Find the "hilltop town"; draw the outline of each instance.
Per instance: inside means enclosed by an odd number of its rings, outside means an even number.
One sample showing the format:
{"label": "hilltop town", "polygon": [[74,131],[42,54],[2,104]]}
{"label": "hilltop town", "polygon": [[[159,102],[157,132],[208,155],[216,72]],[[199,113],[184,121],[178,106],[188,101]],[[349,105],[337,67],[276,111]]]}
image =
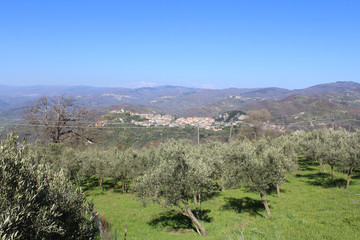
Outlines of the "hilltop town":
{"label": "hilltop town", "polygon": [[224,127],[231,126],[231,124],[240,124],[248,117],[244,114],[240,115],[235,118],[231,122],[221,121],[217,119],[223,119],[222,114],[216,119],[209,117],[184,117],[176,118],[170,115],[166,114],[165,115],[149,113],[139,113],[126,111],[123,109],[119,110],[111,110],[108,115],[107,119],[101,120],[94,125],[97,127],[102,127],[111,124],[120,123],[118,124],[129,122],[134,125],[148,127],[160,126],[175,127],[179,127],[190,126],[202,128],[207,130],[220,131]]}

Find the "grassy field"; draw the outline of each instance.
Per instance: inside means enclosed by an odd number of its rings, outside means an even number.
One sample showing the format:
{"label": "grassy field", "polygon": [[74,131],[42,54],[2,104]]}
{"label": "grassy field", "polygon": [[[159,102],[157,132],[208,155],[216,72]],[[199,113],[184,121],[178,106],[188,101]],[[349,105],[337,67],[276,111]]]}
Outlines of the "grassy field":
{"label": "grassy field", "polygon": [[[320,167],[313,163],[302,162],[298,172],[288,176],[288,182],[281,187],[282,195],[278,199],[275,192],[267,197],[269,201],[272,216],[268,218],[259,195],[244,188],[228,190],[224,192],[216,192],[208,199],[202,203],[201,208],[194,211],[206,228],[208,235],[207,239],[360,239],[360,173],[356,173],[353,178],[349,189],[344,189],[346,178],[345,174],[337,173],[333,181],[328,173],[322,173]],[[123,239],[125,224],[127,222],[127,239],[154,239],[158,240],[165,239],[201,239],[191,226],[191,222],[186,218],[173,212],[168,212],[157,205],[150,203],[145,207],[138,201],[134,200],[134,194],[122,194],[119,189],[110,188],[102,193],[99,187],[85,191],[89,200],[94,201],[96,210],[107,219],[110,225],[111,239],[114,239],[114,231],[117,230],[118,239]]]}

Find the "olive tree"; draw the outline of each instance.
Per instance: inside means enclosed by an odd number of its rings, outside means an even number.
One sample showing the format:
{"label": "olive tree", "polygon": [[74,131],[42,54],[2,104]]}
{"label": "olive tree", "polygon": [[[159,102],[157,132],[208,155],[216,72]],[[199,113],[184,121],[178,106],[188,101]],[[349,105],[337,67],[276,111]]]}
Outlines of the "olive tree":
{"label": "olive tree", "polygon": [[324,131],[318,130],[314,130],[314,131],[308,134],[306,134],[303,143],[304,157],[306,157],[318,162],[322,168],[323,172],[327,172],[324,161],[323,157],[323,153],[327,151],[328,150],[328,146],[326,140],[325,141]]}
{"label": "olive tree", "polygon": [[138,197],[144,201],[151,200],[168,209],[174,210],[190,219],[193,225],[199,234],[204,236],[208,235],[203,225],[195,216],[191,210],[189,200],[193,198],[193,194],[205,189],[209,191],[214,184],[210,176],[211,171],[207,167],[204,161],[198,155],[193,153],[192,146],[185,142],[172,140],[160,146],[156,152],[157,164],[153,164],[145,173],[142,177],[138,178],[135,186],[135,190]]}
{"label": "olive tree", "polygon": [[99,181],[99,185],[104,192],[103,181],[105,177],[110,177],[111,173],[111,167],[110,163],[111,157],[111,152],[98,148],[89,148],[80,155],[81,159],[81,162],[79,166],[79,177],[87,181],[87,187],[89,187],[89,180],[91,176],[95,175]]}
{"label": "olive tree", "polygon": [[125,150],[116,150],[112,151],[112,153],[109,165],[110,177],[114,178],[116,183],[119,179],[121,181],[122,189],[123,193],[126,194],[128,189],[127,182],[137,176],[143,168],[140,154],[134,148],[130,148]]}
{"label": "olive tree", "polygon": [[51,143],[46,146],[37,143],[33,145],[26,146],[24,152],[29,160],[34,164],[46,164],[51,167],[51,169],[55,171],[64,170],[70,179],[75,181],[79,186],[81,182],[79,176],[79,172],[81,164],[83,160],[81,156],[81,151],[70,147],[68,147],[61,143]]}
{"label": "olive tree", "polygon": [[[218,145],[216,142],[211,144],[207,144],[192,146],[190,150],[191,152],[191,158],[189,158],[191,164],[197,168],[198,174],[204,174],[205,177],[210,179],[208,180],[204,179],[200,177],[193,178],[193,183],[192,187],[194,190],[194,203],[200,206],[203,198],[204,193],[205,193],[212,189],[215,189],[217,186],[216,182],[221,175],[222,170],[219,166],[218,162],[222,157],[218,150],[219,146],[221,148],[222,144]],[[204,187],[204,180],[210,184]]]}
{"label": "olive tree", "polygon": [[230,166],[227,161],[229,160],[228,156],[229,152],[229,145],[224,143],[216,142],[211,142],[206,144],[200,145],[199,149],[201,155],[211,171],[211,177],[215,180],[220,182],[221,190],[224,191],[228,185],[229,181],[226,180],[228,172],[228,169]]}
{"label": "olive tree", "polygon": [[99,181],[99,185],[101,188],[104,192],[104,188],[103,181],[105,177],[110,177],[111,175],[112,168],[110,163],[112,158],[111,152],[97,149],[94,149],[94,150],[91,156],[89,156],[93,159],[91,160],[94,164],[95,168],[95,174]]}
{"label": "olive tree", "polygon": [[349,140],[351,139],[349,133],[345,130],[341,128],[337,130],[331,129],[333,128],[327,129],[324,128],[320,130],[324,139],[324,141],[327,147],[326,150],[321,152],[321,157],[326,163],[330,165],[331,169],[331,174],[332,180],[334,177],[334,167],[342,164],[340,163],[345,161],[344,160],[349,159],[349,152],[350,144]]}
{"label": "olive tree", "polygon": [[[292,172],[296,170],[297,168],[297,163],[298,151],[297,153],[298,146],[297,142],[294,137],[295,136],[288,135],[284,135],[275,139],[271,142],[268,144],[272,144],[272,146],[278,150],[280,155],[277,159],[277,163],[280,171],[284,174],[287,172]],[[280,198],[280,186],[285,183],[285,178],[277,178],[278,182],[276,182],[276,185],[278,198]]]}
{"label": "olive tree", "polygon": [[227,165],[225,172],[225,180],[227,185],[234,186],[238,185],[240,183],[247,184],[248,180],[243,177],[242,171],[244,171],[243,165],[251,156],[254,151],[254,145],[247,139],[242,140],[232,141],[225,161]]}
{"label": "olive tree", "polygon": [[23,148],[17,146],[17,139],[14,135],[10,135],[7,140],[1,141],[0,157],[0,239],[94,239],[96,230],[92,218],[85,217],[92,212],[92,204],[87,203],[84,195],[81,190],[72,184],[68,179],[63,171],[54,172],[46,165],[33,164],[31,160],[24,153]]}
{"label": "olive tree", "polygon": [[78,175],[81,180],[86,182],[86,185],[88,189],[90,188],[90,184],[89,181],[92,176],[95,175],[96,169],[96,164],[93,158],[89,152],[92,153],[92,152],[89,148],[87,151],[81,152],[80,159],[81,159],[79,173]]}
{"label": "olive tree", "polygon": [[348,141],[348,157],[345,157],[342,159],[341,166],[347,170],[347,176],[348,174],[346,188],[348,188],[350,184],[351,176],[354,169],[360,166],[360,131],[358,130],[350,135],[349,134]]}
{"label": "olive tree", "polygon": [[283,162],[284,155],[278,148],[271,145],[267,139],[259,139],[253,143],[247,140],[240,142],[233,146],[232,153],[229,157],[233,159],[233,175],[237,177],[237,179],[259,193],[268,216],[270,217],[271,215],[266,195],[276,184],[285,182]]}

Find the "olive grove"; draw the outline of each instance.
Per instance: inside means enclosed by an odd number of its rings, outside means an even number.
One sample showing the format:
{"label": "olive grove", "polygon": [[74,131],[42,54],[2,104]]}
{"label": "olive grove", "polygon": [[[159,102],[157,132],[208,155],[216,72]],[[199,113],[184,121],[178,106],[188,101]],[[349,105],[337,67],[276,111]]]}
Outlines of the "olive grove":
{"label": "olive grove", "polygon": [[[20,147],[14,135],[1,143],[1,196],[1,236],[5,238],[22,238],[18,236],[30,236],[34,239],[88,239],[93,237],[95,227],[91,218],[83,217],[92,210],[92,206],[87,204],[80,188],[90,189],[98,184],[102,194],[109,188],[119,188],[123,194],[132,193],[145,204],[150,200],[170,211],[174,211],[188,218],[199,235],[206,236],[207,232],[197,211],[212,193],[221,194],[231,188],[245,187],[249,190],[255,192],[262,202],[268,218],[271,214],[268,199],[275,191],[280,199],[280,189],[287,181],[287,177],[298,170],[299,159],[304,159],[323,171],[329,168],[332,172],[319,174],[322,178],[329,177],[344,176],[336,172],[346,173],[347,177],[345,188],[350,187],[352,174],[360,167],[360,131],[350,132],[340,129],[319,129],[311,132],[303,132],[299,131],[274,138],[263,138],[258,134],[250,139],[234,140],[230,144],[223,142],[210,142],[196,145],[184,140],[170,140],[154,147],[138,149],[132,148],[124,149],[96,146],[80,148],[73,148],[60,143],[51,143],[46,146],[38,144]],[[68,219],[77,219],[75,224]],[[346,180],[342,179],[341,184]]]}

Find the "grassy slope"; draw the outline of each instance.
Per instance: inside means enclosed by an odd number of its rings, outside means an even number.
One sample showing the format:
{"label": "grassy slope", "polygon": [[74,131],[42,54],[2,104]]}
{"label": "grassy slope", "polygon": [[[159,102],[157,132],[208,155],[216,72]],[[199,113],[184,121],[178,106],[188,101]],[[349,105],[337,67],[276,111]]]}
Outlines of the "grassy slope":
{"label": "grassy slope", "polygon": [[[346,176],[340,173],[336,173],[335,180],[331,181],[329,174],[322,173],[317,165],[307,163],[302,165],[297,173],[288,177],[288,181],[282,188],[282,195],[279,200],[274,193],[268,196],[272,217],[268,218],[258,194],[242,189],[229,190],[223,193],[219,192],[202,204],[199,214],[209,235],[208,239],[244,239],[260,239],[360,239],[360,175],[355,175],[348,191],[343,188]],[[189,221],[181,216],[167,212],[156,205],[150,204],[144,209],[139,201],[133,200],[134,194],[125,195],[116,190],[111,189],[102,193],[100,189],[96,188],[85,192],[94,203],[96,209],[108,219],[111,225],[112,233],[117,229],[119,239],[123,239],[125,221],[128,225],[128,239],[202,239],[193,230]]]}

